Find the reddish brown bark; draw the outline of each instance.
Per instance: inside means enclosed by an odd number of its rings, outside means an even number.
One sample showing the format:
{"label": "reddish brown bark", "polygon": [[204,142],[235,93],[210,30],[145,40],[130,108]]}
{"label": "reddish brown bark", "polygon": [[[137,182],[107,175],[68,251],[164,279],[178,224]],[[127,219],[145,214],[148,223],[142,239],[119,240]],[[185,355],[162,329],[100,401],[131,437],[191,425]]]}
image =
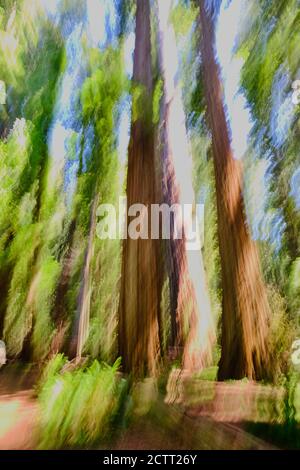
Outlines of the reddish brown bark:
{"label": "reddish brown bark", "polygon": [[[160,313],[159,309],[160,301],[159,250],[159,240],[143,239],[128,238],[124,240],[123,251],[119,316],[119,351],[122,358],[123,370],[139,376],[156,373],[160,355],[159,329]],[[151,215],[150,205],[157,202],[155,181],[156,177],[153,127],[150,119],[152,103],[152,83],[150,25],[150,9],[149,0],[137,0],[136,21],[136,33],[134,59],[133,81],[142,91],[141,99],[144,105],[143,115],[133,116],[128,154],[127,197],[128,207],[136,203],[145,205],[148,209],[148,215]],[[132,218],[127,217],[127,229]]]}
{"label": "reddish brown bark", "polygon": [[214,25],[210,14],[205,7],[205,2],[200,0],[200,26],[202,33],[201,50],[204,78],[204,83],[208,118],[212,134],[212,143],[216,188],[218,224],[218,233],[221,264],[223,297],[222,334],[222,351],[219,366],[219,380],[238,379],[246,376],[251,379],[260,379],[268,376],[268,361],[267,338],[269,315],[270,311],[266,292],[261,273],[258,252],[255,244],[251,238],[247,224],[242,189],[243,178],[240,162],[234,159],[231,147],[223,100],[219,66],[215,54],[215,40]]}

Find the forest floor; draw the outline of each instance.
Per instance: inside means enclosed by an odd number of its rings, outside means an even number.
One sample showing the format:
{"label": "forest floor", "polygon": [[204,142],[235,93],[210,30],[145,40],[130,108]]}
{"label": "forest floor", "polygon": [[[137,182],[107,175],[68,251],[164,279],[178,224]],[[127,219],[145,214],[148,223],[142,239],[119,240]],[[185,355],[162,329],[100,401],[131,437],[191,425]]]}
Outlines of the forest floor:
{"label": "forest floor", "polygon": [[[184,393],[189,395],[184,398],[185,405],[176,402],[167,404],[162,397],[156,401],[148,415],[144,416],[136,416],[124,430],[117,433],[115,440],[105,447],[113,450],[136,449],[154,450],[199,449],[270,449],[275,447],[246,431],[243,424],[255,410],[251,404],[255,401],[253,397],[255,386],[251,384],[247,387],[243,384],[230,387],[226,384],[205,383],[205,381],[190,381]],[[37,442],[37,429],[39,418],[39,412],[38,403],[34,395],[34,384],[36,375],[32,373],[24,375],[20,374],[20,369],[15,368],[7,373],[0,371],[0,450],[9,449],[35,449]],[[213,401],[207,399],[213,387],[215,396]],[[196,398],[201,390],[200,396],[204,397],[204,402],[199,403]],[[278,398],[278,391],[274,393]]]}
{"label": "forest floor", "polygon": [[38,405],[33,392],[33,387],[36,377],[35,373],[28,373],[27,369],[23,368],[18,365],[11,367],[0,369],[0,450],[31,449],[35,447],[35,443],[34,430],[36,425],[38,414]]}
{"label": "forest floor", "polygon": [[[142,418],[138,420],[122,433],[111,448],[113,450],[139,450],[164,450],[197,449],[201,450],[214,449],[270,449],[275,447],[247,433],[238,427],[227,424],[221,424],[207,418],[202,417],[197,420],[185,417],[185,424],[181,427],[180,432],[172,433],[171,430],[165,428],[154,420]],[[35,432],[38,416],[38,405],[32,397],[32,391],[19,391],[17,394],[0,395],[0,414],[1,418],[0,429],[0,450],[32,449],[36,448],[36,437]],[[191,434],[197,429],[196,438]],[[190,424],[189,432],[187,433],[188,424]]]}

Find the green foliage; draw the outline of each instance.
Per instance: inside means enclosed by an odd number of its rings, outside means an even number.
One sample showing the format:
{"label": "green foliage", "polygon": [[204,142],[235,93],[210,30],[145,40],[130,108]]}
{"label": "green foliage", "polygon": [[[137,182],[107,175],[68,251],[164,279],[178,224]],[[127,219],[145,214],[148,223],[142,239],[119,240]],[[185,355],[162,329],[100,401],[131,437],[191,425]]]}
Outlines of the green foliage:
{"label": "green foliage", "polygon": [[[95,143],[87,172],[79,176],[78,183],[78,189],[75,202],[78,224],[77,228],[82,234],[83,247],[87,245],[86,239],[92,227],[91,217],[92,205],[96,198],[97,204],[108,203],[115,204],[117,210],[118,197],[121,193],[118,156],[116,150],[115,132],[118,118],[117,105],[128,85],[123,71],[122,50],[109,48],[103,52],[92,49],[89,52],[90,75],[83,84],[82,95],[83,118],[85,122],[93,123],[95,131]],[[91,314],[89,336],[84,350],[94,357],[109,361],[116,355],[116,334],[118,299],[118,282],[120,274],[120,240],[100,240],[93,233],[93,257],[90,271],[91,285]]]}
{"label": "green foliage", "polygon": [[163,95],[163,81],[160,79],[156,81],[155,87],[153,95],[153,111],[152,116],[153,114],[152,120],[153,118],[153,124],[156,125],[159,123],[160,115],[160,111],[161,99]]}
{"label": "green foliage", "polygon": [[117,353],[117,329],[119,298],[119,280],[121,268],[121,259],[120,244],[119,240],[97,240],[95,242],[95,254],[92,266],[92,274],[93,278],[92,285],[91,318],[89,337],[85,349],[90,353],[92,357],[101,357],[102,360],[109,361],[113,360]]}
{"label": "green foliage", "polygon": [[132,97],[132,122],[137,122],[135,121],[142,120],[145,124],[145,126],[152,127],[153,118],[152,114],[153,110],[153,100],[152,96],[149,96],[148,90],[143,86],[139,83],[133,83],[131,91]]}
{"label": "green foliage", "polygon": [[[247,19],[251,18],[246,28],[242,25],[237,51],[245,61],[242,71],[241,84],[250,105],[254,122],[252,134],[256,158],[263,158],[270,163],[268,192],[265,210],[265,219],[274,220],[276,216],[282,215],[283,228],[280,247],[275,250],[274,246],[270,246],[269,240],[262,245],[262,259],[265,277],[268,282],[278,286],[281,297],[286,300],[286,313],[296,329],[299,329],[299,297],[294,275],[300,252],[300,240],[299,236],[300,224],[299,210],[296,206],[294,196],[291,195],[291,178],[298,167],[299,137],[299,109],[295,106],[289,128],[282,142],[275,144],[274,139],[277,135],[279,123],[285,120],[284,109],[276,107],[278,79],[284,73],[285,81],[285,89],[281,90],[287,100],[291,100],[292,84],[297,75],[300,63],[298,51],[300,14],[298,2],[294,0],[271,2],[262,0],[251,4]],[[264,219],[264,229],[267,234],[266,223]]]}
{"label": "green foliage", "polygon": [[51,319],[51,315],[55,298],[55,292],[61,269],[60,264],[50,256],[42,261],[40,269],[36,275],[31,287],[32,291],[32,298],[29,299],[33,313],[33,317],[34,323],[32,337],[33,358],[39,361],[43,360],[49,350],[50,342],[52,338],[54,327]]}
{"label": "green foliage", "polygon": [[56,354],[45,364],[43,368],[42,373],[36,386],[36,391],[38,395],[40,394],[47,383],[50,384],[55,382],[56,377],[60,372],[63,368],[67,362],[67,358],[62,354]]}
{"label": "green foliage", "polygon": [[[2,36],[1,47],[6,48],[1,55],[1,70],[3,79],[10,91],[7,98],[7,104],[10,110],[5,126],[8,132],[12,128],[6,140],[0,141],[1,198],[3,206],[0,217],[0,241],[2,264],[0,268],[10,283],[7,297],[3,304],[6,309],[3,328],[3,335],[7,342],[8,354],[14,356],[21,354],[25,339],[29,339],[33,329],[32,342],[37,348],[36,357],[45,355],[52,331],[50,317],[50,307],[54,290],[46,280],[49,262],[46,258],[45,267],[40,264],[44,256],[39,256],[40,249],[47,237],[42,238],[49,228],[51,234],[51,223],[43,217],[39,217],[42,203],[43,183],[43,175],[47,165],[47,149],[46,138],[51,119],[56,93],[56,82],[60,69],[62,47],[61,38],[54,26],[49,23],[36,3],[29,8],[27,2],[17,2],[6,6],[0,34]],[[50,292],[38,292],[46,287]],[[37,315],[35,308],[41,309],[41,313]]]}
{"label": "green foliage", "polygon": [[294,303],[296,314],[297,312],[299,317],[300,309],[299,301],[300,295],[300,258],[297,258],[293,263],[291,269],[289,288],[289,298],[294,299]]}
{"label": "green foliage", "polygon": [[[25,119],[16,120],[12,131],[6,142],[0,142],[0,170],[2,174],[1,183],[2,202],[3,206],[0,217],[0,223],[3,263],[11,267],[11,282],[7,300],[7,309],[4,321],[4,336],[7,342],[7,349],[9,354],[15,355],[20,353],[24,339],[30,330],[32,323],[32,318],[27,307],[27,297],[31,273],[33,268],[35,252],[38,242],[39,225],[32,222],[32,212],[35,206],[34,195],[34,188],[23,196],[18,207],[20,182],[21,175],[28,162],[31,149],[30,135],[33,127],[31,123],[27,124]],[[8,240],[13,237],[12,243],[8,246]]]}
{"label": "green foliage", "polygon": [[294,450],[300,448],[299,415],[300,404],[299,395],[300,390],[299,385],[299,372],[292,371],[288,371],[286,375],[282,380],[282,386],[284,390],[284,395],[283,400],[280,400],[280,406],[283,408],[278,417],[275,415],[271,423],[249,423],[247,426],[247,430],[253,434],[271,442],[281,448],[293,449]]}
{"label": "green foliage", "polygon": [[203,370],[199,375],[198,378],[201,380],[216,381],[217,379],[218,366],[213,366]]}
{"label": "green foliage", "polygon": [[175,32],[179,35],[186,36],[190,30],[193,24],[196,19],[198,13],[198,9],[193,5],[187,8],[184,2],[178,2],[176,6],[172,9],[171,14],[171,21],[173,25]]}
{"label": "green foliage", "polygon": [[252,13],[256,20],[249,30],[248,35],[241,40],[239,51],[246,59],[242,75],[242,85],[250,102],[256,117],[261,121],[266,123],[270,116],[271,104],[271,93],[274,76],[281,65],[286,63],[293,75],[299,66],[299,59],[296,55],[296,49],[295,45],[299,43],[299,25],[300,17],[297,2],[296,0],[290,0],[286,2],[281,2],[281,7],[277,12],[278,16],[274,16],[274,2],[263,2],[259,9],[257,4],[253,6]]}
{"label": "green foliage", "polygon": [[14,262],[14,267],[8,297],[6,315],[4,321],[4,329],[3,333],[7,346],[8,355],[16,356],[22,351],[23,343],[32,326],[32,317],[28,308],[27,299],[35,258],[38,241],[38,227],[32,224],[30,228],[26,227],[18,231],[18,235],[15,239],[11,246],[10,255],[10,260]]}
{"label": "green foliage", "polygon": [[295,331],[292,323],[287,314],[287,308],[285,299],[280,294],[277,287],[269,285],[268,288],[268,295],[270,307],[271,307],[272,315],[270,327],[269,346],[269,350],[272,360],[272,370],[274,381],[278,383],[288,373],[288,361],[290,348],[292,343],[295,338]]}
{"label": "green foliage", "polygon": [[17,206],[18,198],[18,194],[20,186],[20,178],[26,166],[29,162],[31,146],[30,139],[30,132],[33,126],[22,119],[15,122],[13,129],[6,142],[0,140],[0,182],[1,204],[2,209],[0,215],[0,231],[1,237],[5,238],[6,231],[10,228],[12,230],[16,230],[18,226]]}
{"label": "green foliage", "polygon": [[107,438],[111,430],[111,426],[120,409],[123,395],[126,390],[126,381],[118,376],[118,370],[120,366],[120,359],[111,367],[95,361],[89,366],[65,372],[61,369],[65,362],[64,357],[60,355],[54,357],[47,366],[47,375],[44,375],[39,392],[39,400],[42,414],[41,421],[41,439],[39,445],[39,449],[51,449],[93,446],[94,444]]}

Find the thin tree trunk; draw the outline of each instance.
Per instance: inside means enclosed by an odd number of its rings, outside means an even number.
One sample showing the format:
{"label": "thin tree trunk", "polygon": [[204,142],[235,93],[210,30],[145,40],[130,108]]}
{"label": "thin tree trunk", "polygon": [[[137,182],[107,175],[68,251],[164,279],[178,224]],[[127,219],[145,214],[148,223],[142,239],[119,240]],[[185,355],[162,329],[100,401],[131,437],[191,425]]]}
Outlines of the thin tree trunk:
{"label": "thin tree trunk", "polygon": [[90,225],[88,243],[85,254],[80,290],[77,305],[77,312],[75,320],[74,328],[71,340],[70,351],[70,357],[76,357],[76,360],[80,360],[85,342],[88,336],[90,314],[91,292],[91,279],[90,272],[94,249],[94,239],[96,231],[96,214],[98,202],[98,197],[95,195],[92,206],[90,220]]}
{"label": "thin tree trunk", "polygon": [[[156,373],[160,356],[159,328],[160,316],[160,290],[161,286],[158,269],[159,261],[159,240],[145,239],[133,239],[128,237],[124,240],[122,266],[119,314],[119,349],[124,370],[140,376]],[[150,9],[149,0],[137,0],[136,19],[136,32],[134,60],[133,82],[138,86],[141,93],[139,103],[143,103],[143,108],[140,107],[138,116],[133,116],[128,154],[127,197],[128,207],[136,203],[145,205],[148,209],[148,216],[151,215],[151,204],[157,203],[155,158],[154,145],[154,134],[151,114],[152,106],[152,93],[153,89],[152,80],[150,28]],[[127,229],[132,218],[127,217]]]}
{"label": "thin tree trunk", "polygon": [[243,178],[240,162],[234,159],[231,147],[223,100],[219,66],[215,54],[215,39],[214,26],[211,14],[205,6],[205,2],[200,0],[200,25],[202,33],[201,50],[204,75],[205,92],[208,117],[212,134],[212,142],[216,187],[218,226],[218,233],[221,263],[223,299],[222,304],[223,309],[222,322],[222,350],[218,376],[219,380],[232,379],[238,379],[246,376],[250,379],[261,379],[268,377],[268,353],[267,342],[268,324],[270,312],[266,291],[261,273],[258,252],[256,246],[251,238],[247,224],[242,189]]}
{"label": "thin tree trunk", "polygon": [[171,304],[171,345],[177,354],[183,351],[183,365],[184,369],[197,370],[203,368],[211,357],[211,347],[214,336],[214,330],[208,293],[205,279],[200,242],[198,248],[191,250],[187,247],[186,232],[196,225],[194,206],[195,200],[192,184],[192,163],[185,123],[185,119],[181,89],[176,83],[176,74],[178,70],[178,65],[175,34],[169,19],[171,8],[171,0],[158,0],[159,40],[159,52],[160,66],[164,84],[164,92],[162,108],[162,123],[163,177],[164,198],[169,207],[175,204],[185,205],[183,221],[175,217],[174,223],[183,234],[182,239],[175,239],[174,234],[174,227],[172,227],[171,239],[167,244],[167,262],[169,277]]}

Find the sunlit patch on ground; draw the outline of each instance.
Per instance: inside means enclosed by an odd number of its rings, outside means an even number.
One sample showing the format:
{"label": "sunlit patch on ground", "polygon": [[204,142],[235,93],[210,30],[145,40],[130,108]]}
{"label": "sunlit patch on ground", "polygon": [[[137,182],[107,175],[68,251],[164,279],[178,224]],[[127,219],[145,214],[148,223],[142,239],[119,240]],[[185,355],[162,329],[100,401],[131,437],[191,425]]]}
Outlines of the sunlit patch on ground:
{"label": "sunlit patch on ground", "polygon": [[0,401],[0,442],[2,441],[1,440],[9,430],[10,428],[14,426],[16,422],[19,418],[19,414],[18,414],[20,407],[20,403],[17,399],[16,401],[4,402],[6,401]]}
{"label": "sunlit patch on ground", "polygon": [[33,438],[36,419],[37,413],[36,415],[37,408],[35,403],[31,398],[31,391],[25,391],[12,395],[0,395],[0,450],[27,449],[33,448]]}

